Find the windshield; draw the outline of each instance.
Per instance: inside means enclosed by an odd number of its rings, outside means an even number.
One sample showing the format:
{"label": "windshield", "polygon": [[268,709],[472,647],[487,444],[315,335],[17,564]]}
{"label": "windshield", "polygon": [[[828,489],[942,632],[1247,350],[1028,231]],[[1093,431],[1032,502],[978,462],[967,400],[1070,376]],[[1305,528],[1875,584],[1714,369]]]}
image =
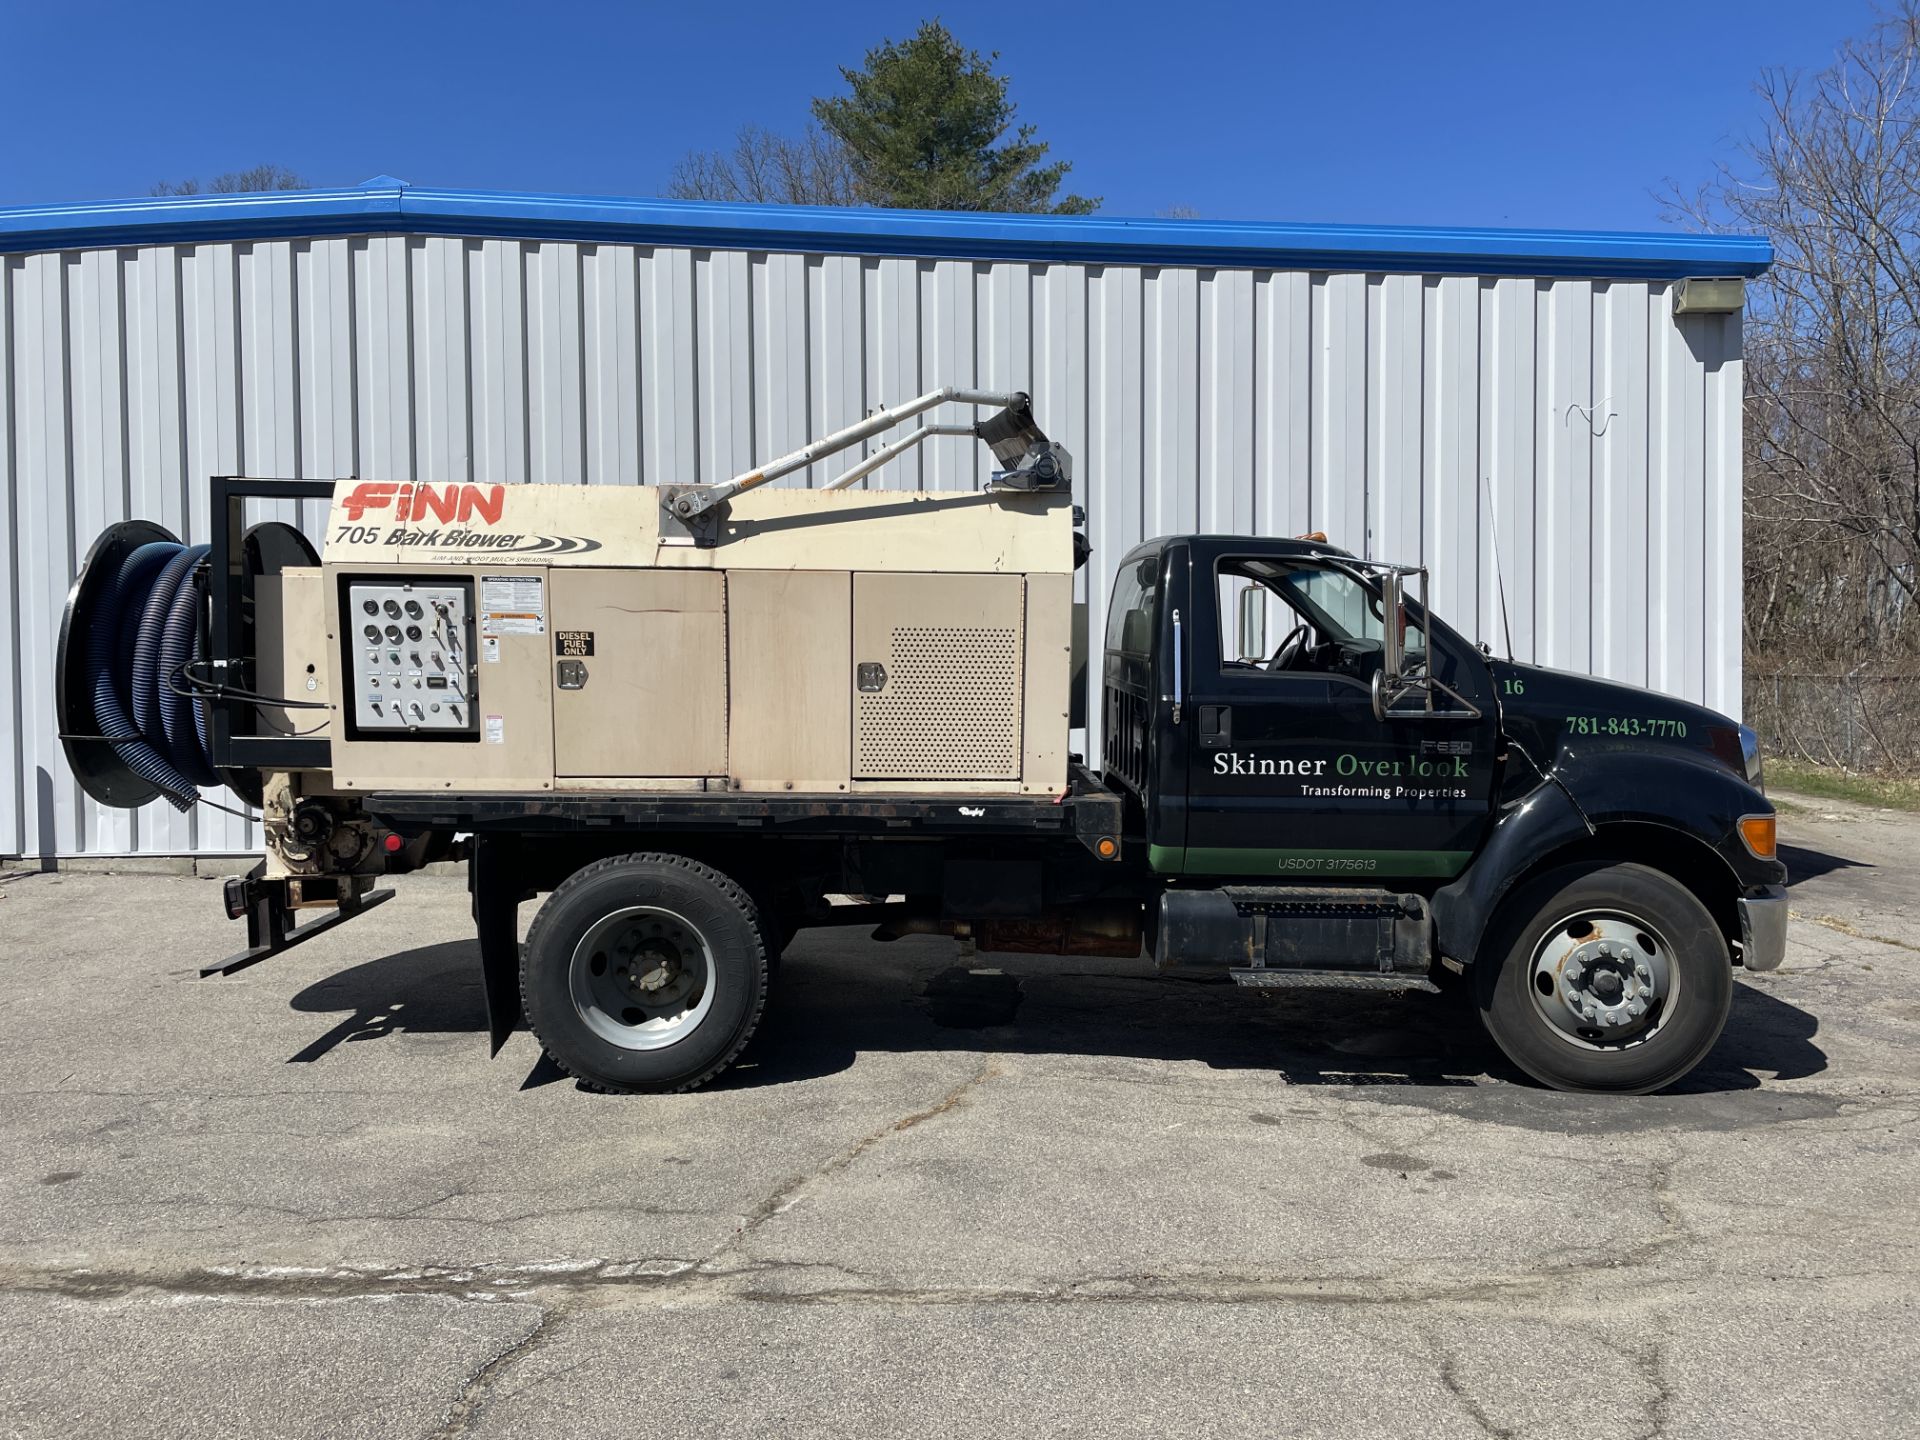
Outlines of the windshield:
{"label": "windshield", "polygon": [[1382,640],[1385,631],[1375,611],[1374,597],[1354,576],[1330,568],[1295,569],[1279,578],[1276,585],[1282,596],[1326,637],[1341,640]]}
{"label": "windshield", "polygon": [[[1379,594],[1352,573],[1331,566],[1316,565],[1288,569],[1270,582],[1283,599],[1312,624],[1323,640],[1382,645],[1385,633]],[[1411,655],[1425,651],[1425,638],[1418,624],[1408,623],[1404,633],[1404,650]]]}

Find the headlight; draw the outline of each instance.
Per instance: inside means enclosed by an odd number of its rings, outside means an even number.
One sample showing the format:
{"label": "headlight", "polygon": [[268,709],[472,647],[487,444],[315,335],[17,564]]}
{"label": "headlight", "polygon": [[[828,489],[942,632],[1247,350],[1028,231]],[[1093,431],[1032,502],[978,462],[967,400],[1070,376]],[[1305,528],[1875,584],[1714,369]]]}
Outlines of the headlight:
{"label": "headlight", "polygon": [[1750,784],[1764,793],[1764,771],[1759,739],[1756,731],[1745,725],[1741,725],[1738,732],[1741,746],[1745,777]]}

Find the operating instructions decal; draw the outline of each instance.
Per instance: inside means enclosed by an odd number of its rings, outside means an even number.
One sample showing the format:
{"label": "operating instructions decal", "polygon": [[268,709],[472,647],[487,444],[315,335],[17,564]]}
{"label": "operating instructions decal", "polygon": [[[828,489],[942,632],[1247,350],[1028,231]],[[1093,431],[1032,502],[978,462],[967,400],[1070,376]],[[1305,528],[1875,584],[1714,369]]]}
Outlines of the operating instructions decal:
{"label": "operating instructions decal", "polygon": [[503,576],[483,575],[480,579],[480,630],[483,640],[506,635],[545,635],[544,582],[539,576]]}

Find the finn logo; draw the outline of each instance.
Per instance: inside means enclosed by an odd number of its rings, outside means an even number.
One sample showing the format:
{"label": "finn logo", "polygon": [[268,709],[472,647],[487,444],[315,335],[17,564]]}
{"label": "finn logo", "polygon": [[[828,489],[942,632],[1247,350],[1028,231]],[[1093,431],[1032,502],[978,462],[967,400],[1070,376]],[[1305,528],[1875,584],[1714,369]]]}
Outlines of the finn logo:
{"label": "finn logo", "polygon": [[472,522],[476,519],[488,525],[499,523],[504,507],[505,485],[446,484],[442,486],[368,482],[360,483],[342,499],[345,520],[358,522],[371,510],[391,508],[395,519],[406,523],[429,518],[444,522]]}

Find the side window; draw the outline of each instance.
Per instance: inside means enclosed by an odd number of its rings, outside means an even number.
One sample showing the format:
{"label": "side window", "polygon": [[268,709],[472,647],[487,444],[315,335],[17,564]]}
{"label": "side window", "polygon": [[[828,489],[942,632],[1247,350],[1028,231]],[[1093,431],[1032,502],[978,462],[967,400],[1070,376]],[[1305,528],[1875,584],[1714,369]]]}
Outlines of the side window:
{"label": "side window", "polygon": [[1225,668],[1238,669],[1263,666],[1283,638],[1304,619],[1264,583],[1221,566],[1216,575],[1217,607],[1220,629],[1218,654]]}
{"label": "side window", "polygon": [[1153,619],[1160,575],[1160,557],[1156,555],[1134,562],[1123,564],[1116,578],[1107,625],[1105,645],[1107,649],[1138,655],[1150,654],[1153,637]]}

